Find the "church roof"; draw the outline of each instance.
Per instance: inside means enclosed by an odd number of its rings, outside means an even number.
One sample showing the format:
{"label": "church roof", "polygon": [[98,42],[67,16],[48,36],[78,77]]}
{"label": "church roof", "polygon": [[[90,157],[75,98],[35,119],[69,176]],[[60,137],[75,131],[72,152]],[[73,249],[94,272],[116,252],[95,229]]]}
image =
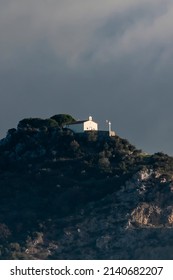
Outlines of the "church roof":
{"label": "church roof", "polygon": [[79,120],[81,121],[76,121],[69,124],[67,125],[72,125],[84,123],[85,122],[89,120]]}
{"label": "church roof", "polygon": [[92,119],[92,118],[90,115],[89,118],[85,120],[81,120],[75,121],[71,123],[67,124],[70,125],[82,124],[86,122],[91,121],[95,123]]}

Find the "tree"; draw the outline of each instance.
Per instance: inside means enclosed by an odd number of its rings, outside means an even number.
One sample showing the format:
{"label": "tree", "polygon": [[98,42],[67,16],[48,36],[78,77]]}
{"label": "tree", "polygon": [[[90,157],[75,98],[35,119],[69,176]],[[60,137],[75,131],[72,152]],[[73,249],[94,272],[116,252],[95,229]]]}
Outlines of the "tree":
{"label": "tree", "polygon": [[54,120],[58,123],[59,127],[63,127],[64,125],[69,124],[75,121],[75,120],[71,115],[67,114],[58,114],[53,116],[50,118]]}
{"label": "tree", "polygon": [[54,127],[58,127],[58,122],[57,124],[56,120],[49,118],[49,119],[33,118],[26,118],[22,120],[21,120],[18,125],[18,129],[42,129],[44,127],[50,128]]}

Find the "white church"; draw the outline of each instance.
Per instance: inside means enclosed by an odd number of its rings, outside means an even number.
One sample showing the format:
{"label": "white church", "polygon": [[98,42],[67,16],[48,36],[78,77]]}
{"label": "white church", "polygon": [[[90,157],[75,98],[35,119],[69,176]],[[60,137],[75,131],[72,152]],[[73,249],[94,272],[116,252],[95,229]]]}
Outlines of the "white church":
{"label": "white church", "polygon": [[66,124],[66,128],[68,128],[75,132],[76,133],[82,133],[86,131],[98,131],[98,125],[97,123],[93,121],[91,116],[89,116],[88,120],[76,121],[67,125]]}
{"label": "white church", "polygon": [[89,131],[97,131],[100,135],[101,133],[103,134],[107,133],[110,136],[115,136],[115,132],[111,130],[111,123],[110,121],[106,121],[108,125],[108,130],[106,131],[98,131],[98,127],[98,123],[94,122],[91,116],[88,116],[90,117],[86,120],[82,120],[76,121],[65,126],[66,128],[70,129],[75,133],[83,133]]}

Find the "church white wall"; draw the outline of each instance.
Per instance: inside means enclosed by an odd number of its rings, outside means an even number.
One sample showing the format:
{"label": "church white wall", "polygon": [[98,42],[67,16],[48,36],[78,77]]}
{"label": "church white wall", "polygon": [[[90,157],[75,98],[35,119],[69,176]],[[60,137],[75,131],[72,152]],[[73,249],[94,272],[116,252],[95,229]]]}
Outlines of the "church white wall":
{"label": "church white wall", "polygon": [[97,132],[98,128],[98,124],[95,122],[88,120],[90,121],[86,121],[84,124],[84,129],[85,131],[92,130],[96,130]]}

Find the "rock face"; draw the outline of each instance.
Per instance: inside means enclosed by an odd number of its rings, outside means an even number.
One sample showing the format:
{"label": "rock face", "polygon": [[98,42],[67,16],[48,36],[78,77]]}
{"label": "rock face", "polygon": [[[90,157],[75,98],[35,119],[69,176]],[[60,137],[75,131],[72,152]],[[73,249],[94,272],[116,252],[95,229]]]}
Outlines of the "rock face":
{"label": "rock face", "polygon": [[173,158],[161,153],[148,155],[138,150],[127,141],[117,136],[98,138],[96,134],[91,133],[76,135],[70,131],[57,127],[55,122],[45,121],[52,126],[39,128],[38,124],[43,122],[38,120],[36,129],[31,127],[25,127],[10,130],[6,138],[0,141],[0,188],[1,192],[0,201],[1,208],[0,217],[0,253],[1,259],[173,259]]}
{"label": "rock face", "polygon": [[159,227],[172,227],[172,212],[173,208],[171,203],[173,196],[171,187],[170,187],[172,183],[157,172],[152,170],[145,171],[141,171],[134,175],[130,181],[126,183],[127,187],[133,188],[137,191],[140,201],[135,209],[131,212],[131,223],[139,226]]}
{"label": "rock face", "polygon": [[[63,230],[56,231],[52,229],[52,236],[58,236],[58,247],[55,251],[53,256],[57,259],[134,259],[173,259],[173,250],[172,236],[173,232],[172,215],[173,206],[166,204],[167,196],[169,196],[169,202],[173,199],[168,182],[164,182],[168,192],[165,196],[161,194],[163,200],[159,202],[158,195],[150,202],[150,188],[154,188],[155,180],[162,180],[154,177],[157,175],[149,169],[145,177],[146,172],[139,172],[133,176],[133,178],[127,182],[125,187],[123,186],[117,191],[96,202],[89,203],[82,213],[77,213],[72,217],[64,219],[64,223],[68,223]],[[145,185],[145,194],[141,193],[141,189]],[[165,204],[163,207],[163,201]]]}

